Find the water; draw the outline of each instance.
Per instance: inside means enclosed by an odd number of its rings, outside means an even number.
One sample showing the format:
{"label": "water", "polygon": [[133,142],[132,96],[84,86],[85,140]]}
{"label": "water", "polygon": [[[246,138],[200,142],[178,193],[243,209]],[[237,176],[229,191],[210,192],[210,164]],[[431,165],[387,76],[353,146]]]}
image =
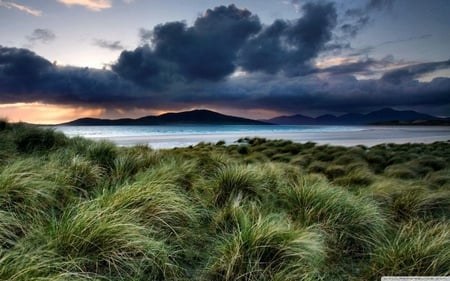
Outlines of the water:
{"label": "water", "polygon": [[310,141],[322,144],[342,145],[347,146],[362,144],[363,145],[372,145],[389,142],[394,143],[420,142],[425,143],[450,140],[450,127],[430,126],[333,126],[301,125],[295,126],[269,125],[203,125],[199,126],[57,126],[56,130],[61,131],[70,137],[78,136],[98,140],[110,140],[119,145],[126,146],[138,144],[145,144],[155,148],[163,148],[184,147],[202,142],[208,142],[215,143],[222,140],[230,144],[244,137],[261,137],[271,139],[285,139],[297,142],[305,142]]}

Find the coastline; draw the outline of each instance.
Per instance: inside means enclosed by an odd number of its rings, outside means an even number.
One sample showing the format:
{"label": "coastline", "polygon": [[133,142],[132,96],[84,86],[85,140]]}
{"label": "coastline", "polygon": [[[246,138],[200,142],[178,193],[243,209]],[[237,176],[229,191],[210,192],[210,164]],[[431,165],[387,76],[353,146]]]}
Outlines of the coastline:
{"label": "coastline", "polygon": [[[272,140],[277,139],[281,139],[288,140],[299,143],[312,142],[323,145],[354,146],[359,145],[372,146],[385,143],[394,143],[398,144],[407,143],[432,143],[438,141],[446,141],[450,140],[450,127],[446,126],[377,126],[311,126],[307,127],[303,126],[277,126],[276,129],[271,124],[270,129],[265,130],[260,127],[257,129],[235,130],[225,131],[215,130],[207,131],[202,126],[202,131],[196,131],[195,126],[191,127],[181,127],[185,129],[181,133],[174,130],[163,130],[161,126],[158,132],[148,132],[144,130],[150,128],[143,126],[141,135],[138,130],[131,133],[126,132],[127,127],[116,127],[117,133],[110,133],[114,131],[110,126],[106,132],[101,132],[101,127],[93,133],[85,134],[79,136],[95,140],[109,140],[120,146],[130,146],[140,144],[144,144],[158,149],[162,149],[195,145],[201,142],[212,143],[223,141],[228,144],[235,143],[238,139],[247,137],[251,138],[255,137],[264,138]],[[75,127],[58,127],[57,129],[72,137],[79,134],[70,131]]]}

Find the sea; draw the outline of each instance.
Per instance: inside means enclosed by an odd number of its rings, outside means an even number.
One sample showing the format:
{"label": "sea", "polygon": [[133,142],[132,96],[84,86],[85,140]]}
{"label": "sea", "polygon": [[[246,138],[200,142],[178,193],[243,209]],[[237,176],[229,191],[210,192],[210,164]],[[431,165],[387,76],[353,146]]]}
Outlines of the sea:
{"label": "sea", "polygon": [[318,144],[323,144],[347,146],[362,145],[371,146],[384,143],[430,143],[438,141],[450,141],[450,126],[330,126],[308,125],[188,125],[176,126],[55,126],[55,130],[60,131],[71,137],[79,136],[95,140],[109,140],[120,146],[130,146],[139,144],[146,145],[156,149],[193,146],[201,142],[212,143],[223,141],[227,144],[232,144],[243,138],[252,138],[257,137],[269,139],[283,139],[301,143],[308,142],[314,142]]}

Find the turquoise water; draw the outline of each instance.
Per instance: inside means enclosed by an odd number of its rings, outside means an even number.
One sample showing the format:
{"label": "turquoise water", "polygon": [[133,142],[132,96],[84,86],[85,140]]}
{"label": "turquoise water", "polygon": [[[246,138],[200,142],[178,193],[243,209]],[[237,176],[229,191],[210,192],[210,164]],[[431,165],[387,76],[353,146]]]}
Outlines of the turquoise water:
{"label": "turquoise water", "polygon": [[304,142],[311,141],[323,144],[346,145],[354,145],[358,144],[371,145],[388,142],[400,143],[411,142],[429,142],[450,140],[450,127],[419,127],[407,126],[403,127],[397,126],[390,127],[378,126],[331,126],[303,125],[295,126],[273,125],[203,125],[201,126],[57,126],[56,130],[61,131],[70,137],[79,136],[99,140],[107,139],[121,145],[146,144],[156,148],[167,148],[194,145],[200,142],[215,142],[222,140],[229,144],[243,137],[262,137],[270,139],[286,139],[298,142]]}

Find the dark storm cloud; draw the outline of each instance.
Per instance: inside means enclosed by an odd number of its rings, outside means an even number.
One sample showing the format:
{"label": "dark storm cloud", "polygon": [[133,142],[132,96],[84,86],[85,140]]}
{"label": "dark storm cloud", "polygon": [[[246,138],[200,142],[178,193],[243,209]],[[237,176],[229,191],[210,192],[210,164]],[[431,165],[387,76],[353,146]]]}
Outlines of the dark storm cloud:
{"label": "dark storm cloud", "polygon": [[127,100],[133,101],[136,94],[140,92],[137,87],[125,81],[112,71],[100,70],[86,68],[72,67],[58,67],[52,64],[47,60],[26,49],[11,48],[0,46],[0,102],[6,103],[23,102],[37,102],[35,101],[63,104],[101,104],[110,105]]}
{"label": "dark storm cloud", "polygon": [[149,30],[144,28],[140,28],[139,31],[139,37],[141,41],[141,43],[149,43],[151,40],[153,36],[153,34],[152,30]]}
{"label": "dark storm cloud", "polygon": [[[312,74],[294,77],[267,74],[259,72],[221,81],[196,81],[173,83],[167,90],[149,90],[148,86],[138,86],[128,82],[113,71],[74,67],[57,67],[45,59],[28,50],[4,47],[0,47],[0,102],[6,103],[21,102],[42,102],[68,105],[101,106],[107,108],[122,108],[181,109],[198,105],[207,106],[240,108],[244,110],[257,108],[282,111],[288,113],[298,113],[311,111],[362,112],[382,107],[417,106],[425,105],[432,109],[450,105],[450,78],[436,78],[429,82],[419,82],[416,77],[441,69],[450,69],[449,61],[419,64],[394,70],[385,74],[381,79],[359,80],[350,74],[363,72],[374,66],[388,64],[388,62],[370,60],[353,63],[347,65],[319,70]],[[153,57],[153,51],[146,45],[129,54],[137,57],[126,59],[149,62],[162,63]],[[153,65],[141,66],[151,73]],[[160,72],[154,72],[153,77],[168,75]],[[156,65],[155,70],[170,68]],[[140,70],[135,70],[134,75],[139,75]],[[141,80],[141,77],[132,77],[131,79]],[[154,84],[149,87],[155,89]]]}
{"label": "dark storm cloud", "polygon": [[366,26],[371,22],[371,14],[376,11],[380,11],[392,8],[394,0],[369,0],[364,7],[349,9],[345,11],[345,17],[342,22],[340,26],[341,31],[346,35],[353,37],[357,35],[360,30]]}
{"label": "dark storm cloud", "polygon": [[[450,78],[436,78],[429,82],[420,82],[416,80],[405,80],[398,84],[392,84],[381,79],[358,80],[352,75],[342,75],[322,77],[314,75],[292,78],[271,79],[267,77],[257,80],[244,79],[240,81],[235,81],[225,87],[218,86],[214,89],[205,89],[205,91],[219,93],[223,100],[210,99],[210,102],[216,106],[227,105],[245,110],[251,108],[277,110],[292,114],[302,113],[314,111],[335,112],[365,112],[385,107],[402,107],[427,106],[430,110],[450,106]],[[238,100],[234,97],[226,99],[226,93],[234,93],[233,88],[240,92]],[[207,93],[197,93],[199,99],[206,99]],[[207,103],[207,99],[202,102]]]}
{"label": "dark storm cloud", "polygon": [[97,46],[102,48],[107,49],[114,51],[126,49],[124,47],[120,41],[111,41],[100,39],[95,39],[93,42],[93,44]]}
{"label": "dark storm cloud", "polygon": [[[160,74],[164,77],[173,76],[181,76],[188,80],[202,80],[217,81],[235,72],[236,66],[234,62],[238,51],[250,36],[256,33],[262,28],[258,18],[246,10],[238,9],[234,4],[227,7],[222,6],[207,10],[205,14],[197,19],[193,26],[189,27],[183,22],[172,22],[159,25],[154,28],[151,33],[145,29],[140,32],[141,40],[147,40],[151,38],[152,50],[147,46],[139,47],[133,51],[126,51],[122,53],[116,65],[113,66],[113,70],[128,79],[142,85],[153,85]],[[174,69],[177,73],[173,74]]]}
{"label": "dark storm cloud", "polygon": [[47,44],[48,43],[56,39],[56,34],[55,36],[54,32],[49,29],[44,29],[38,28],[34,30],[31,35],[27,36],[27,40],[31,43],[39,42]]}
{"label": "dark storm cloud", "polygon": [[163,88],[173,83],[178,79],[181,79],[178,74],[178,65],[163,59],[157,55],[155,53],[148,45],[144,45],[132,51],[123,51],[120,56],[116,64],[112,65],[113,70],[122,77],[137,84],[154,90]]}
{"label": "dark storm cloud", "polygon": [[[323,54],[351,46],[334,42],[333,33],[338,29],[335,5],[322,2],[309,2],[302,6],[301,18],[292,21],[278,20],[264,27],[256,15],[233,6],[222,6],[209,10],[190,26],[183,22],[172,22],[159,25],[151,30],[141,29],[140,40],[146,43],[132,50],[123,50],[111,70],[103,70],[52,65],[49,61],[26,49],[9,48],[0,46],[0,103],[27,102],[43,102],[68,105],[100,106],[106,108],[183,109],[187,107],[225,107],[244,110],[251,109],[279,110],[285,113],[299,113],[311,111],[362,112],[383,107],[394,107],[426,105],[430,108],[450,107],[450,78],[436,78],[425,83],[417,79],[438,70],[450,69],[450,61],[415,64],[406,67],[391,56],[377,61],[371,57],[354,61],[359,55],[351,56],[346,63],[318,69],[312,62],[319,56],[323,59]],[[362,80],[355,79],[359,75],[382,78]],[[378,1],[367,2],[376,9]]]}
{"label": "dark storm cloud", "polygon": [[425,63],[417,64],[408,66],[398,69],[386,72],[381,79],[386,82],[393,83],[391,84],[396,84],[400,83],[404,81],[412,80],[418,78],[422,75],[438,70],[443,69],[450,69],[450,60],[446,60],[448,61]]}
{"label": "dark storm cloud", "polygon": [[241,50],[239,62],[246,71],[263,71],[267,73],[275,73],[283,69],[289,75],[297,75],[307,73],[310,69],[308,62],[317,56],[320,51],[324,49],[325,45],[332,37],[332,29],[335,27],[337,18],[335,7],[332,3],[308,3],[302,6],[303,16],[296,21],[292,22],[277,20],[271,25],[267,27],[255,37],[249,40],[247,44]]}
{"label": "dark storm cloud", "polygon": [[36,55],[32,52],[26,49],[8,48],[0,46],[0,88],[2,94],[10,92],[11,93],[30,91],[35,83],[36,83],[41,79],[42,75],[52,68],[52,64],[45,59]]}

